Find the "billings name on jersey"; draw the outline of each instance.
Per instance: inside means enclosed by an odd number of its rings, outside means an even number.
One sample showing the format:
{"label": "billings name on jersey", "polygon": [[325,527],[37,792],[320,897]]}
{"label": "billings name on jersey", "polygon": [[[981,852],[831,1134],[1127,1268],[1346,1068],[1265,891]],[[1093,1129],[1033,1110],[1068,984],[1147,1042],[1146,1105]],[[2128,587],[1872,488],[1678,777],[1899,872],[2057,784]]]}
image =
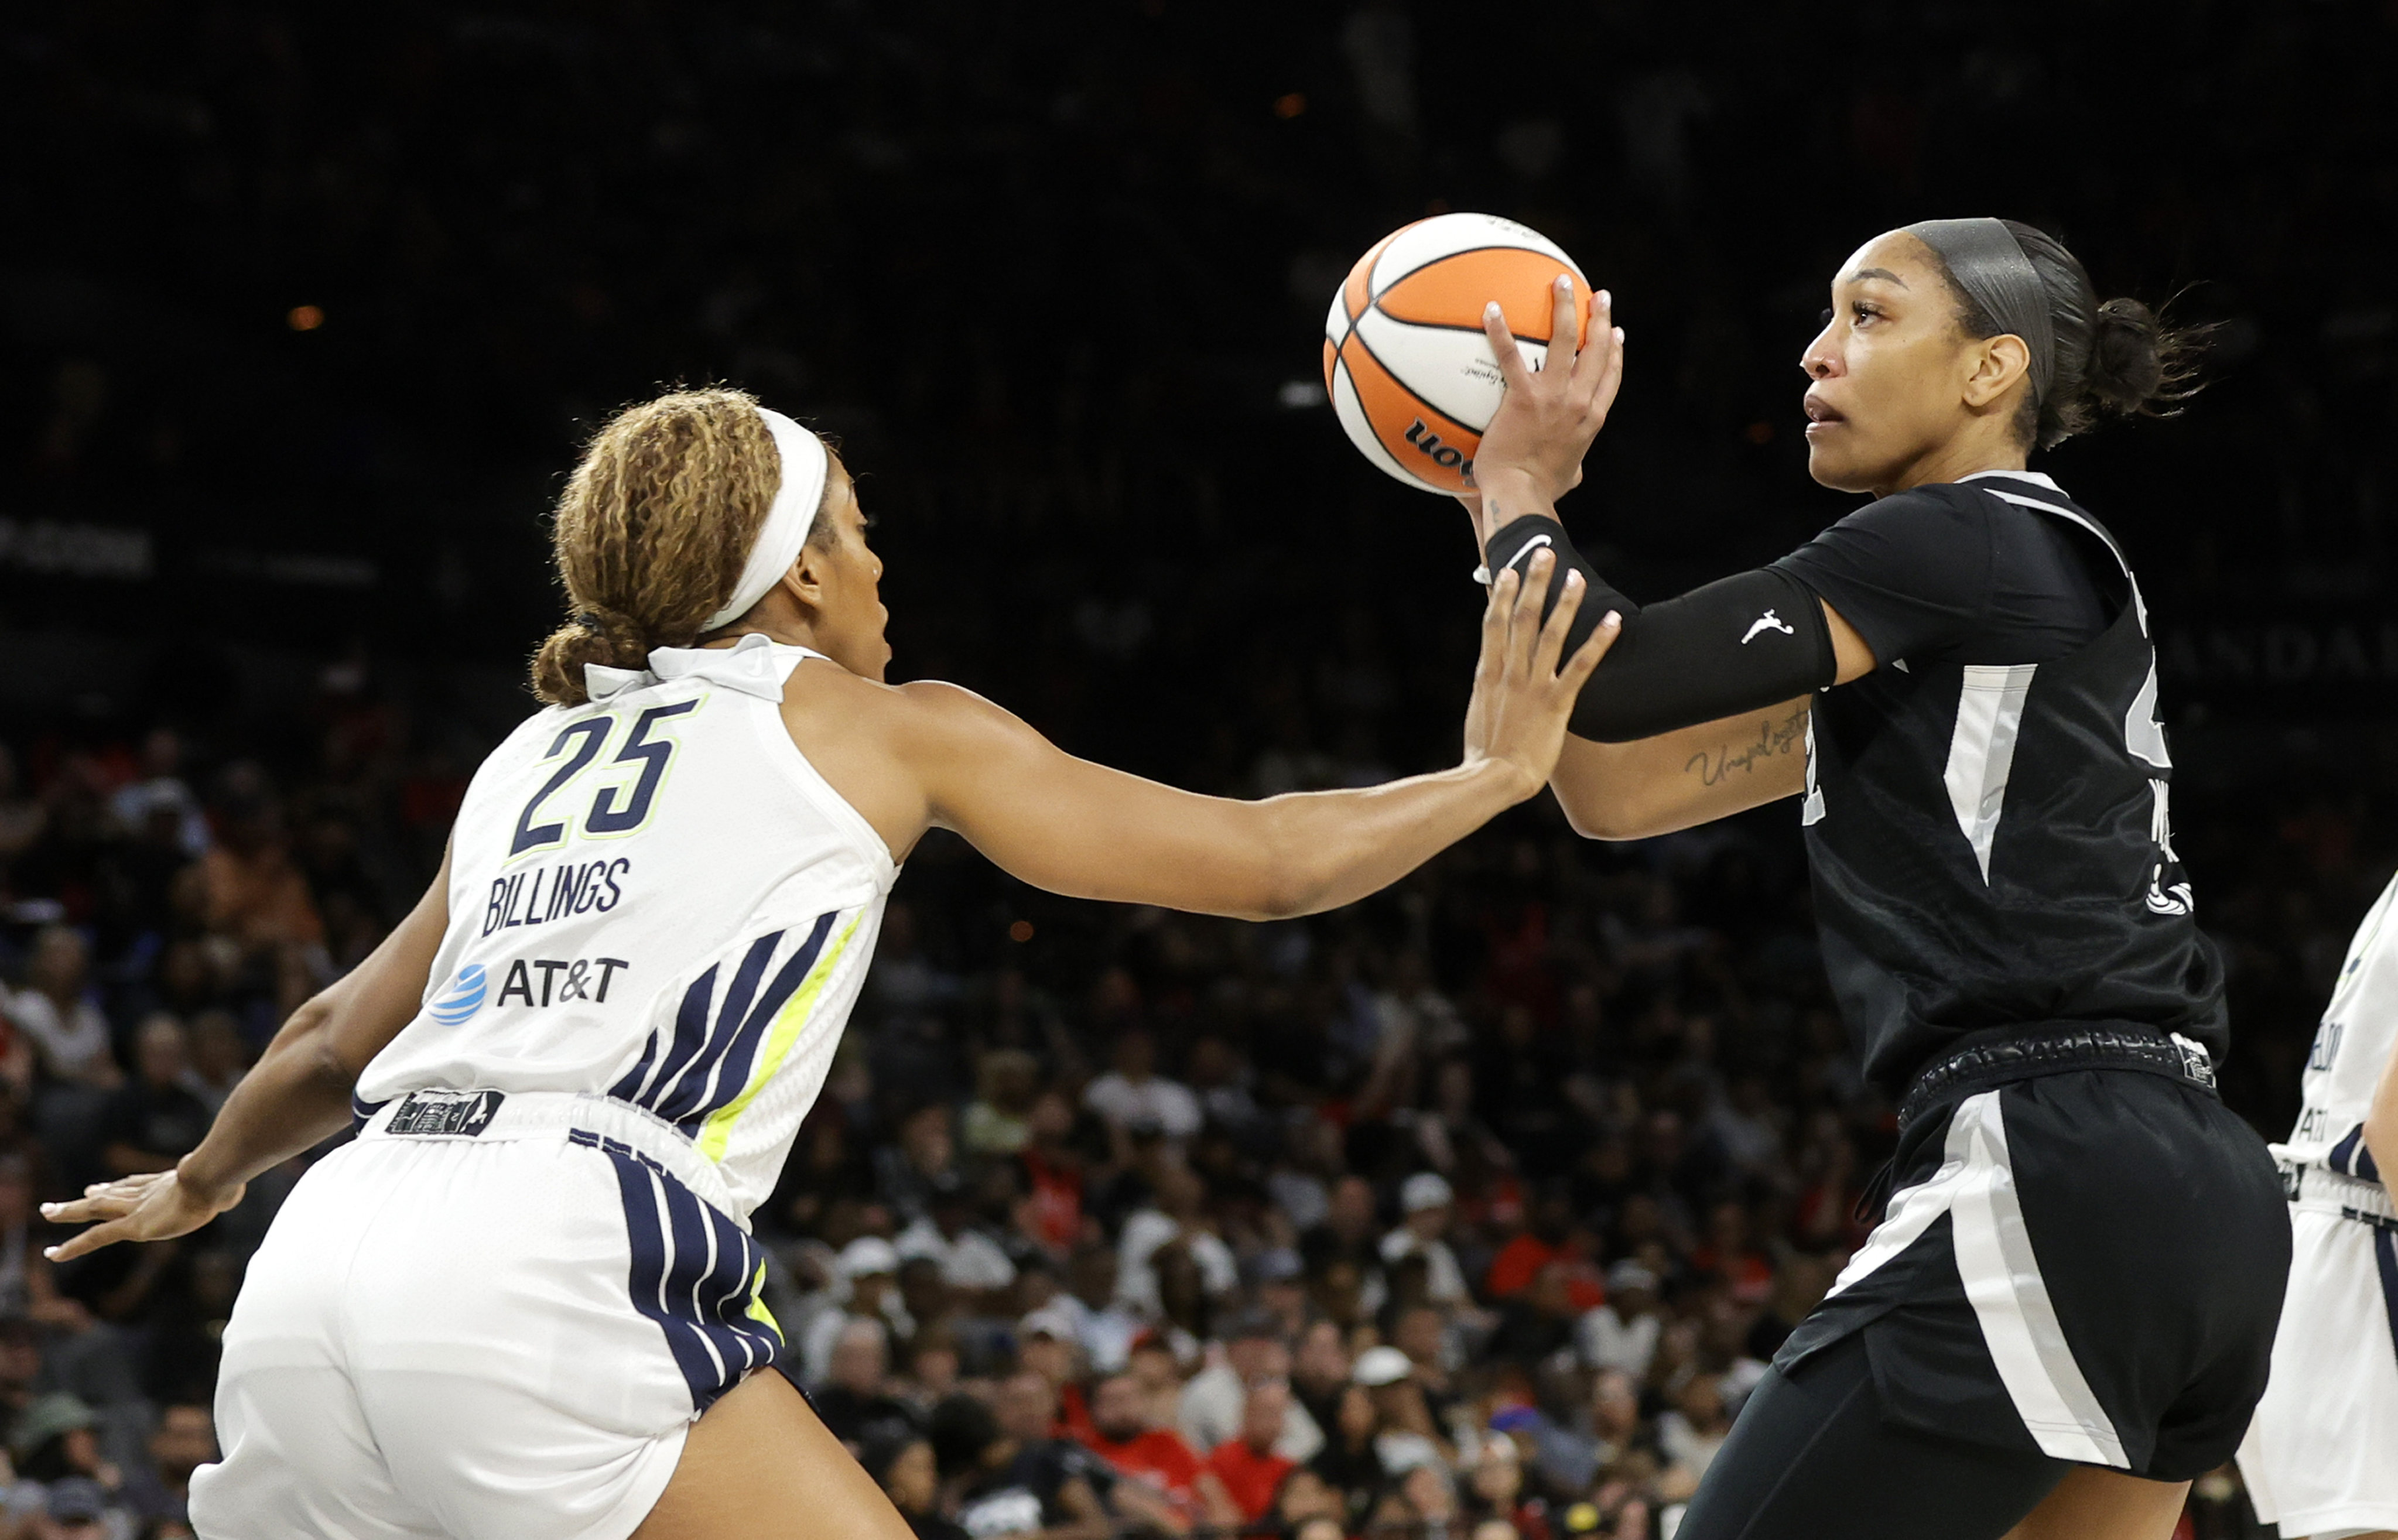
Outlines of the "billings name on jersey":
{"label": "billings name on jersey", "polygon": [[626,857],[539,867],[492,880],[480,935],[487,938],[499,930],[543,924],[588,912],[608,912],[623,898],[622,882],[633,864]]}

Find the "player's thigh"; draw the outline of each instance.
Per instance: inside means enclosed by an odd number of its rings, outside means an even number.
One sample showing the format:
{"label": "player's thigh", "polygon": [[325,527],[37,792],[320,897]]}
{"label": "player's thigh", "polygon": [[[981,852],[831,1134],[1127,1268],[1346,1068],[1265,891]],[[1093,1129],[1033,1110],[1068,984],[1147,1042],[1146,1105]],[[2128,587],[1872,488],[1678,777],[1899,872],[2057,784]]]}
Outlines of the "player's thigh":
{"label": "player's thigh", "polygon": [[1708,1469],[1677,1531],[1677,1540],[1999,1540],[2035,1508],[2071,1467],[2031,1450],[2001,1449],[1925,1433],[1886,1420],[1864,1339],[1855,1334],[1815,1352],[1787,1375],[1777,1367],[1760,1382]]}
{"label": "player's thigh", "polygon": [[912,1533],[894,1506],[780,1372],[766,1371],[755,1373],[711,1406],[692,1429],[667,1488],[631,1540],[913,1540]]}
{"label": "player's thigh", "polygon": [[2076,1466],[2045,1500],[2008,1533],[2004,1540],[2168,1540],[2183,1513],[2190,1482],[2159,1482],[2094,1466]]}

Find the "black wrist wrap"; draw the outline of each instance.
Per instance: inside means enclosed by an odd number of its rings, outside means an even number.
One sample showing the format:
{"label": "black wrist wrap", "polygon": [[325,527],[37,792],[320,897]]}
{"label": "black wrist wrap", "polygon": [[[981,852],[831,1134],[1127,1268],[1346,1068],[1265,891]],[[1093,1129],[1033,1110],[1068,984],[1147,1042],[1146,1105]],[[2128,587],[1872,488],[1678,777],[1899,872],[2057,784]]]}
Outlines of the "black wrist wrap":
{"label": "black wrist wrap", "polygon": [[1588,588],[1568,636],[1568,656],[1588,637],[1610,609],[1621,613],[1623,631],[1582,693],[1569,724],[1574,735],[1597,741],[1628,741],[1771,706],[1832,683],[1836,669],[1828,630],[1816,597],[1789,574],[1769,567],[1733,575],[1646,608],[1635,604],[1599,576],[1573,547],[1561,524],[1545,517],[1516,519],[1491,536],[1486,550],[1487,570],[1494,576],[1513,564],[1520,573],[1539,548],[1552,548],[1557,561],[1543,613],[1562,596],[1566,570],[1580,571]]}

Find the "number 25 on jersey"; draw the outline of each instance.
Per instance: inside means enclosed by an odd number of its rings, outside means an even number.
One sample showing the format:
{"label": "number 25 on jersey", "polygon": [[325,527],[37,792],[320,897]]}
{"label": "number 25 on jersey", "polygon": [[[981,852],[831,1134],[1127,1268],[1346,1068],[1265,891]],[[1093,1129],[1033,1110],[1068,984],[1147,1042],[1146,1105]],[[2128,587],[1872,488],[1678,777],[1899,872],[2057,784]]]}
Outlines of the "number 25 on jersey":
{"label": "number 25 on jersey", "polygon": [[[698,710],[705,698],[645,709],[631,721],[579,820],[583,838],[613,838],[633,834],[648,821],[679,745],[662,723]],[[560,731],[541,763],[564,760],[528,802],[516,824],[508,858],[563,845],[575,835],[576,816],[550,805],[600,758],[626,719],[616,714],[601,714],[572,723]]]}

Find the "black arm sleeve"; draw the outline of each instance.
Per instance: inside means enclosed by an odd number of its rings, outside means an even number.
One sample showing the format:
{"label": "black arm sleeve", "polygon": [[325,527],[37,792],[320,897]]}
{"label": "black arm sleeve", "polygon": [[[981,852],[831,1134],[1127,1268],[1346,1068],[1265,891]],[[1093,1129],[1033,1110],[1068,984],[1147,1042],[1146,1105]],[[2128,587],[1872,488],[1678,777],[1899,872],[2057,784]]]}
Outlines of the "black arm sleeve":
{"label": "black arm sleeve", "polygon": [[1513,521],[1491,536],[1485,554],[1488,573],[1525,564],[1545,544],[1561,563],[1546,603],[1561,598],[1563,570],[1580,571],[1589,588],[1569,635],[1568,655],[1587,638],[1610,608],[1623,615],[1623,633],[1581,694],[1569,725],[1575,736],[1606,742],[1629,741],[1772,705],[1832,683],[1836,671],[1833,649],[1819,601],[1794,575],[1770,567],[1720,579],[1676,599],[1645,607],[1634,604],[1594,571],[1555,520],[1531,516]]}

